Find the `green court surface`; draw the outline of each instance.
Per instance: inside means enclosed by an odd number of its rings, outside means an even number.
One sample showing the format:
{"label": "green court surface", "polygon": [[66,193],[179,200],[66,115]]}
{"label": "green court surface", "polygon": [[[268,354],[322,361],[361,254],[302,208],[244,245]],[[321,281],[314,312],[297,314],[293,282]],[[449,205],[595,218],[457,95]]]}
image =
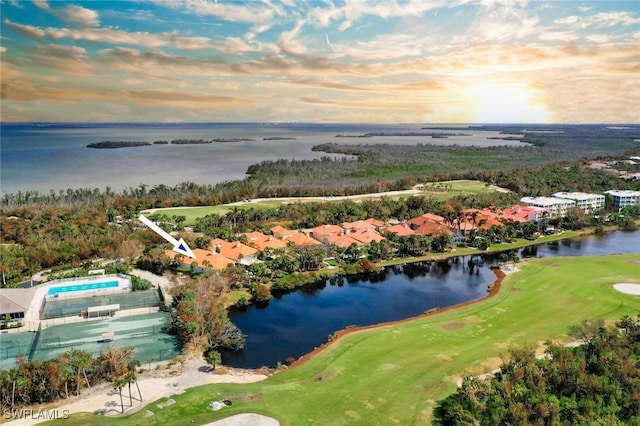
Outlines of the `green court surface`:
{"label": "green court surface", "polygon": [[31,349],[32,343],[36,335],[36,332],[21,332],[19,333],[12,333],[10,334],[6,333],[0,334],[0,369],[9,369],[15,366],[15,358],[21,354],[28,356]]}
{"label": "green court surface", "polygon": [[67,299],[63,298],[59,299],[53,298],[46,300],[44,310],[40,319],[49,319],[80,315],[82,311],[86,311],[89,307],[119,304],[121,310],[138,308],[159,306],[161,302],[159,291],[155,289],[150,290],[129,292],[100,296],[94,296],[81,298]]}
{"label": "green court surface", "polygon": [[[42,331],[33,354],[33,358],[44,360],[54,358],[73,348],[84,350],[96,356],[101,352],[112,346],[127,347],[134,347],[134,357],[142,363],[165,360],[169,359],[179,354],[178,340],[165,332],[169,322],[169,314],[160,312],[120,318],[112,318],[104,320],[88,320],[76,323],[52,326]],[[106,341],[104,333],[113,333],[112,341]]]}

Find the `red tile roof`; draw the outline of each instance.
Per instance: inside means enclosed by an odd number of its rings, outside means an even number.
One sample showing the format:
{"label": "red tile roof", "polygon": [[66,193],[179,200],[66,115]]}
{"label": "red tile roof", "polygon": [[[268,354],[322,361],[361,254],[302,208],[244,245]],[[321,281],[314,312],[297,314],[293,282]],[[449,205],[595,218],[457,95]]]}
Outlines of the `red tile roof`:
{"label": "red tile roof", "polygon": [[310,237],[304,233],[300,232],[291,235],[287,237],[282,240],[286,243],[290,242],[299,247],[312,246],[321,246],[322,244],[321,242],[315,239]]}
{"label": "red tile roof", "polygon": [[316,227],[312,229],[312,235],[316,240],[323,241],[327,237],[333,235],[339,235],[343,233],[344,229],[337,225],[330,225],[326,224],[328,225],[323,225]]}
{"label": "red tile roof", "polygon": [[360,246],[364,244],[348,235],[351,234],[341,235],[335,235],[331,234],[325,238],[325,242],[329,244],[333,244],[339,247],[346,248],[350,246],[350,245],[354,243],[358,246]]}
{"label": "red tile roof", "polygon": [[[224,255],[207,250],[199,249],[192,249],[193,252],[197,259],[193,259],[185,256],[182,256],[181,262],[186,265],[190,265],[195,262],[200,268],[218,271],[226,268],[230,265],[235,263],[235,261],[224,256]],[[167,257],[173,259],[180,255],[170,250],[166,250],[165,253]]]}
{"label": "red tile roof", "polygon": [[413,231],[415,234],[422,235],[447,234],[450,235],[454,233],[444,224],[439,224],[427,221]]}
{"label": "red tile roof", "polygon": [[256,231],[246,234],[248,245],[252,246],[256,248],[261,251],[268,249],[279,249],[284,248],[288,245],[281,240],[272,236],[261,233]]}
{"label": "red tile roof", "polygon": [[350,232],[346,235],[364,244],[368,244],[374,241],[379,242],[385,239],[374,229],[362,229]]}
{"label": "red tile roof", "polygon": [[226,257],[235,261],[239,259],[241,255],[245,257],[253,255],[257,253],[257,250],[242,243],[238,241],[230,242],[217,238],[212,241],[210,247],[212,251],[217,251]]}
{"label": "red tile roof", "polygon": [[387,227],[386,230],[387,231],[397,234],[399,236],[405,236],[414,235],[415,233],[408,224],[409,223],[404,223],[400,224]]}

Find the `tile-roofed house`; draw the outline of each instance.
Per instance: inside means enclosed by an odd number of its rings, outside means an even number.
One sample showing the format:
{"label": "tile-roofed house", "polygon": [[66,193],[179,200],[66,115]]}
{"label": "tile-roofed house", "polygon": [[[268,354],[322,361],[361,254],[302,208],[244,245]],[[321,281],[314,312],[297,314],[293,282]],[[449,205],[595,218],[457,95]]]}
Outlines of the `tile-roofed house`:
{"label": "tile-roofed house", "polygon": [[282,241],[286,243],[293,243],[297,247],[321,246],[322,244],[321,242],[315,239],[310,237],[302,232],[297,232],[284,237]]}
{"label": "tile-roofed house", "polygon": [[217,238],[212,240],[210,245],[211,251],[216,251],[228,258],[233,260],[238,263],[248,265],[257,262],[257,250],[244,244],[239,241],[230,242]]}
{"label": "tile-roofed house", "polygon": [[342,228],[349,232],[364,229],[374,229],[384,227],[385,223],[374,218],[370,218],[366,220],[360,220],[353,222],[345,222],[341,224]]}
{"label": "tile-roofed house", "polygon": [[413,234],[424,235],[445,234],[450,235],[454,233],[445,225],[426,221],[421,225],[412,231],[415,233]]}
{"label": "tile-roofed house", "polygon": [[438,224],[445,225],[447,220],[444,217],[430,213],[425,213],[423,215],[409,219],[406,223],[414,230],[426,223],[434,224]]}
{"label": "tile-roofed house", "polygon": [[349,234],[345,234],[364,244],[368,244],[374,241],[379,242],[385,239],[374,229],[360,229],[347,233]]}
{"label": "tile-roofed house", "polygon": [[380,220],[373,218],[369,218],[364,221],[367,222],[374,226],[376,228],[382,228],[386,227],[387,224],[384,222]]}
{"label": "tile-roofed house", "polygon": [[325,242],[325,239],[330,236],[336,236],[344,233],[344,229],[337,225],[332,225],[327,224],[321,225],[316,227],[312,229],[312,237],[318,241]]}
{"label": "tile-roofed house", "polygon": [[519,222],[534,222],[538,221],[542,219],[550,214],[549,210],[537,207],[514,205],[513,207],[505,209],[500,212],[503,218]]}
{"label": "tile-roofed house", "polygon": [[351,237],[350,234],[332,234],[324,238],[324,242],[328,244],[333,244],[339,247],[346,248],[350,246],[355,243],[357,246],[361,246],[364,244],[359,241]]}
{"label": "tile-roofed house", "polygon": [[403,223],[387,227],[386,231],[393,233],[401,237],[407,236],[415,234],[414,230],[410,227],[408,223],[404,222],[406,223]]}
{"label": "tile-roofed house", "polygon": [[271,230],[273,236],[279,239],[284,239],[294,234],[298,233],[298,231],[294,230],[290,230],[283,227],[279,225],[277,225],[271,228]]}
{"label": "tile-roofed house", "polygon": [[261,251],[268,249],[279,249],[286,248],[287,243],[273,236],[267,235],[257,231],[246,234],[248,244],[252,246]]}
{"label": "tile-roofed house", "polygon": [[349,232],[360,229],[368,229],[373,228],[373,225],[363,220],[356,220],[358,221],[350,222],[345,222],[341,224],[341,226],[345,231]]}
{"label": "tile-roofed house", "polygon": [[489,218],[484,218],[478,221],[479,228],[482,229],[488,229],[494,226],[502,227],[505,226],[500,220],[494,217],[487,217]]}
{"label": "tile-roofed house", "polygon": [[214,251],[195,248],[192,251],[196,257],[195,259],[180,255],[172,250],[166,250],[165,255],[169,258],[174,260],[177,256],[181,257],[182,264],[186,267],[190,267],[194,262],[200,270],[209,270],[218,271],[226,269],[230,265],[235,264],[234,260]]}

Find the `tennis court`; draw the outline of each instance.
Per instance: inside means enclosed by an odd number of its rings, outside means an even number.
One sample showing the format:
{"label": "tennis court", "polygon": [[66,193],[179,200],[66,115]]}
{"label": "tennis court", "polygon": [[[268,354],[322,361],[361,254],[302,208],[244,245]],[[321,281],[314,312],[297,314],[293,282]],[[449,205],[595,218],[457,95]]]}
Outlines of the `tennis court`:
{"label": "tennis court", "polygon": [[87,311],[89,307],[114,305],[116,304],[120,305],[120,310],[159,306],[161,303],[161,297],[158,289],[150,289],[152,290],[138,291],[106,295],[102,296],[97,295],[88,297],[69,299],[47,299],[41,317],[42,320],[74,316],[78,316]]}
{"label": "tennis court", "polygon": [[0,369],[8,370],[9,369],[15,367],[15,360],[18,355],[23,354],[28,357],[32,346],[32,343],[37,333],[32,332],[21,332],[19,333],[6,333],[0,334]]}
{"label": "tennis court", "polygon": [[145,314],[126,317],[87,321],[70,324],[52,326],[42,330],[33,353],[33,359],[39,359],[44,360],[54,358],[73,348],[84,350],[96,356],[101,352],[113,346],[125,347],[134,347],[134,357],[142,363],[167,360],[179,354],[179,346],[176,338],[166,333],[170,315],[163,312]]}

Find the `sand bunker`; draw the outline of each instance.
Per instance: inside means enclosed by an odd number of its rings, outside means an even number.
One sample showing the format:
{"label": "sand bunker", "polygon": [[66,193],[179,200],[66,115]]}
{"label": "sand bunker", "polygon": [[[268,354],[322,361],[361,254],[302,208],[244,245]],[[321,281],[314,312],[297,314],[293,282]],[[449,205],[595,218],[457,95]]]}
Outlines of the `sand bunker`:
{"label": "sand bunker", "polygon": [[640,295],[640,284],[626,283],[618,283],[620,284],[615,284],[613,287],[618,291],[628,294],[636,295]]}

